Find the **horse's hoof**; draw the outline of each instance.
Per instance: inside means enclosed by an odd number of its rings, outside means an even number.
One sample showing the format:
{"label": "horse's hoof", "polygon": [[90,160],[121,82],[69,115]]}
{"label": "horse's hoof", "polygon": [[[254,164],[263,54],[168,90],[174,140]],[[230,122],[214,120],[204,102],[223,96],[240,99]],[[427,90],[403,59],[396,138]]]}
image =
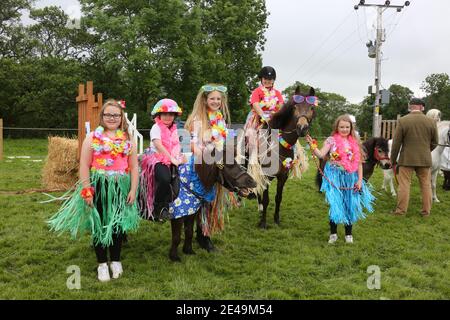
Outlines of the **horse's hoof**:
{"label": "horse's hoof", "polygon": [[192,248],[184,248],[184,246],[182,250],[184,254],[190,255],[194,255],[195,253]]}
{"label": "horse's hoof", "polygon": [[267,229],[267,224],[264,222],[259,222],[258,227],[261,229]]}
{"label": "horse's hoof", "polygon": [[279,227],[280,224],[280,220],[278,219],[274,219],[274,223],[278,225]]}
{"label": "horse's hoof", "polygon": [[177,255],[175,255],[169,254],[169,259],[174,262],[181,262],[181,260],[179,256]]}

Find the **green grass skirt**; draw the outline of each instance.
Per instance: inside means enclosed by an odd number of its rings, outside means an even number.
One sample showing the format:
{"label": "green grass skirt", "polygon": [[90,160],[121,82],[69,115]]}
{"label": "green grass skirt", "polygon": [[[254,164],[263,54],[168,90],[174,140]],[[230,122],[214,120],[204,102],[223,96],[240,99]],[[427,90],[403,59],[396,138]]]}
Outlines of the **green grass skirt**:
{"label": "green grass skirt", "polygon": [[[89,207],[81,196],[82,184],[81,182],[76,183],[74,191],[70,190],[65,196],[72,194],[69,199],[65,200],[58,212],[47,221],[51,230],[61,233],[68,231],[73,238],[85,232],[91,232],[93,243],[108,246],[112,244],[112,234],[137,230],[140,218],[136,200],[132,205],[128,205],[126,201],[131,185],[131,180],[130,175],[107,175],[92,171],[90,177],[91,185],[95,190],[94,199],[94,207]],[[99,215],[98,208],[103,212],[102,217]]]}

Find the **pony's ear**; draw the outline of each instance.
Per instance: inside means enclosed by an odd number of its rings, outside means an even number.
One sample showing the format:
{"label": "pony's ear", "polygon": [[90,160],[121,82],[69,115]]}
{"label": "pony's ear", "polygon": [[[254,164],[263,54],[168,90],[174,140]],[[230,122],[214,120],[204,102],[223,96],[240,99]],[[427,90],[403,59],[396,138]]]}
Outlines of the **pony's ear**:
{"label": "pony's ear", "polygon": [[300,89],[301,91],[300,86],[297,86],[295,90],[295,95],[299,95],[300,93]]}
{"label": "pony's ear", "polygon": [[309,96],[315,96],[315,89],[312,87],[310,87],[309,94]]}

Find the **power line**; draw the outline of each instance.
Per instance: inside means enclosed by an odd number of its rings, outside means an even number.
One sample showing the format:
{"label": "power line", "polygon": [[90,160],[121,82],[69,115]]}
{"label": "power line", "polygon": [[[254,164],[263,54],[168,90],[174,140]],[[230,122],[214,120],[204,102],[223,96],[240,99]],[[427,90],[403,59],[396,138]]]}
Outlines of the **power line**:
{"label": "power line", "polygon": [[288,85],[290,80],[291,80],[300,69],[316,55],[316,54],[331,37],[347,20],[348,18],[352,13],[351,10],[349,13],[341,22],[328,36],[306,60],[297,68],[295,72],[290,75],[286,81],[287,82],[286,85]]}
{"label": "power line", "polygon": [[[329,56],[344,43],[354,35],[358,30],[359,29],[355,29],[345,38],[340,42],[339,42],[337,46],[335,46],[332,50],[327,53],[325,58],[321,60],[320,60],[311,66],[306,70],[305,75],[307,75],[311,74],[312,71],[316,70],[318,66],[319,66],[325,61],[326,61]],[[361,24],[357,25],[360,26]],[[352,46],[354,45],[353,43]],[[309,68],[309,72],[308,70]]]}

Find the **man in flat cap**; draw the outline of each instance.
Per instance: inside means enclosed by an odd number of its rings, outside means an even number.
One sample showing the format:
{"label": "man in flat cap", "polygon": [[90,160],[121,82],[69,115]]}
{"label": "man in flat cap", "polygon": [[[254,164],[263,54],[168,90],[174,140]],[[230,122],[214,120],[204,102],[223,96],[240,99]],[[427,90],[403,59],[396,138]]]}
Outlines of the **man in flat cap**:
{"label": "man in flat cap", "polygon": [[[409,114],[399,119],[393,139],[391,158],[393,164],[399,166],[398,181],[399,185],[398,189],[397,204],[396,208],[392,213],[400,216],[406,214],[409,202],[411,178],[413,172],[415,172],[419,180],[422,199],[422,206],[421,213],[423,217],[429,217],[432,203],[431,174],[431,168],[432,164],[431,151],[435,148],[438,141],[438,135],[436,123],[433,119],[426,117],[423,113],[425,105],[423,99],[413,98],[409,104]],[[397,163],[397,157],[400,152],[400,156]]]}

